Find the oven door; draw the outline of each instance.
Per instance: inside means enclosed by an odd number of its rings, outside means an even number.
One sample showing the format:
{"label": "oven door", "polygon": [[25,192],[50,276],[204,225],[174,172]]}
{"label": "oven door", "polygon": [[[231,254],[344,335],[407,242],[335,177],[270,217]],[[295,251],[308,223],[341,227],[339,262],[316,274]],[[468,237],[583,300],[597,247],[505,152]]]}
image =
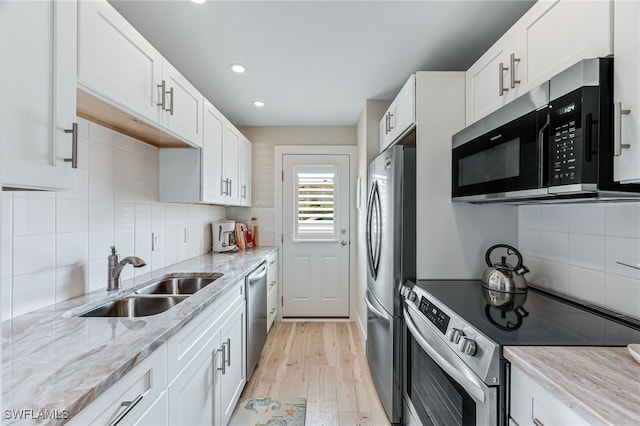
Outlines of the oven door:
{"label": "oven door", "polygon": [[546,110],[533,111],[461,145],[454,147],[452,151],[452,199],[459,201],[488,201],[492,199],[542,196],[547,194],[548,177],[545,172],[546,155],[548,140],[548,114]]}
{"label": "oven door", "polygon": [[480,380],[441,339],[417,310],[410,303],[405,303],[404,316],[406,326],[405,351],[406,361],[404,398],[407,424],[417,423],[426,426],[450,425],[475,426],[498,425],[498,387],[490,387]]}

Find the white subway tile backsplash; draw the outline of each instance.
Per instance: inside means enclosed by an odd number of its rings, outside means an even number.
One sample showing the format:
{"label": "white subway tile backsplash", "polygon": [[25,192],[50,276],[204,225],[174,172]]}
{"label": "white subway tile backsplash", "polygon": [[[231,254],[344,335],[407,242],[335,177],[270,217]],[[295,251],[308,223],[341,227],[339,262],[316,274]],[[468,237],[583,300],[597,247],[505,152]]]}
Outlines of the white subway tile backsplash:
{"label": "white subway tile backsplash", "polygon": [[38,235],[14,237],[13,244],[13,268],[12,272],[14,277],[26,274],[30,274],[47,270],[53,270],[55,267],[55,234]]}
{"label": "white subway tile backsplash", "polygon": [[89,230],[89,260],[92,261],[100,259],[106,264],[107,257],[110,253],[110,246],[115,245],[114,234],[114,228],[109,229],[97,230]]}
{"label": "white subway tile backsplash", "polygon": [[636,279],[640,279],[640,270],[620,265],[615,262],[619,262],[634,265],[640,264],[640,239],[616,237],[607,236],[605,239],[605,271],[609,274],[614,274]]}
{"label": "white subway tile backsplash", "polygon": [[55,269],[50,269],[45,271],[14,277],[12,287],[13,316],[17,316],[55,303],[55,280],[56,278]]}
{"label": "white subway tile backsplash", "polygon": [[66,266],[74,264],[80,264],[87,263],[89,255],[88,252],[88,232],[65,233],[58,233],[56,239],[56,267]]}
{"label": "white subway tile backsplash", "polygon": [[13,235],[17,236],[55,233],[55,199],[51,197],[34,197],[29,194],[26,193],[14,196],[13,203]]}
{"label": "white subway tile backsplash", "polygon": [[541,221],[540,206],[523,206],[518,208],[518,225],[520,229],[533,230],[539,230],[541,225]]}
{"label": "white subway tile backsplash", "polygon": [[80,200],[58,199],[56,202],[56,212],[55,216],[56,220],[56,232],[60,233],[71,232],[88,232],[88,204],[86,200]]}
{"label": "white subway tile backsplash", "polygon": [[595,270],[588,269],[576,266],[569,266],[569,295],[577,299],[587,302],[591,302],[595,300],[604,301],[605,293],[605,276],[604,272]]}
{"label": "white subway tile backsplash", "polygon": [[114,226],[114,213],[113,211],[114,207],[113,202],[107,201],[99,201],[91,200],[89,203],[89,230],[103,230],[108,229],[113,230]]}
{"label": "white subway tile backsplash", "polygon": [[[520,228],[518,234],[518,245],[517,249],[524,255],[532,256],[537,258],[541,257],[541,232],[536,230],[524,229]],[[260,222],[258,227],[260,235],[258,239],[262,240],[263,232],[262,225]]]}
{"label": "white subway tile backsplash", "polygon": [[605,211],[605,206],[602,204],[578,204],[569,206],[569,231],[573,233],[600,235],[604,235]]}
{"label": "white subway tile backsplash", "polygon": [[[2,197],[2,296],[3,320],[94,290],[104,290],[107,285],[107,257],[110,253],[110,246],[115,245],[121,258],[132,255],[141,256],[149,266],[135,270],[130,266],[124,268],[121,278],[125,280],[203,253],[207,250],[207,223],[225,216],[224,207],[164,204],[158,203],[158,149],[79,118],[79,167],[76,172],[77,180],[76,190],[53,192],[3,192]],[[151,232],[161,235],[159,249],[151,252]],[[184,227],[189,227],[189,241],[184,243]]]}
{"label": "white subway tile backsplash", "polygon": [[114,174],[114,148],[112,144],[106,144],[94,141],[89,141],[89,168],[92,173],[99,173]]}
{"label": "white subway tile backsplash", "polygon": [[133,228],[136,223],[136,210],[135,203],[131,202],[122,202],[116,201],[114,204],[114,225],[116,229],[123,228]]}
{"label": "white subway tile backsplash", "polygon": [[563,232],[569,232],[569,206],[565,205],[550,205],[548,206],[540,206],[541,210],[541,225],[540,229],[544,231]]}
{"label": "white subway tile backsplash", "polygon": [[600,235],[574,234],[569,234],[569,250],[568,263],[572,265],[604,272],[604,236]]}
{"label": "white subway tile backsplash", "polygon": [[640,203],[613,203],[606,206],[605,217],[605,229],[606,235],[611,236],[634,238],[640,238]]}
{"label": "white subway tile backsplash", "polygon": [[569,249],[569,234],[565,232],[560,232],[540,231],[540,258],[557,262],[562,262],[567,260]]}
{"label": "white subway tile backsplash", "polygon": [[114,198],[114,175],[107,173],[89,171],[89,200],[106,201],[113,202]]}
{"label": "white subway tile backsplash", "polygon": [[541,280],[540,284],[544,287],[563,294],[568,294],[568,284],[569,278],[568,265],[565,263],[556,262],[542,259],[541,262]]}
{"label": "white subway tile backsplash", "polygon": [[64,267],[60,267],[56,269],[56,302],[60,302],[69,299],[83,295],[87,291],[85,287],[88,279],[88,265],[86,262],[81,264],[76,264]]}
{"label": "white subway tile backsplash", "polygon": [[615,311],[640,319],[640,280],[613,275],[607,275],[606,280],[605,307],[609,308]]}

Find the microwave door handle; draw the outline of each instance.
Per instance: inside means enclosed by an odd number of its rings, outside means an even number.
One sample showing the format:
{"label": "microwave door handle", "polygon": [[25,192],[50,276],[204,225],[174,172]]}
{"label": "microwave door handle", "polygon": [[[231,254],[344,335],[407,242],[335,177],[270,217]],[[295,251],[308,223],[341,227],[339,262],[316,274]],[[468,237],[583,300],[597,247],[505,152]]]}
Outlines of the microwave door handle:
{"label": "microwave door handle", "polygon": [[[450,376],[472,396],[481,403],[485,403],[485,394],[478,380],[470,369],[460,361],[459,365],[454,366],[441,355],[429,343],[422,335],[413,321],[407,310],[407,307],[404,308],[404,319],[407,327],[416,341],[431,359]],[[405,305],[410,306],[406,300]]]}
{"label": "microwave door handle", "polygon": [[539,161],[539,177],[538,188],[544,188],[544,175],[546,168],[544,153],[544,135],[545,131],[550,125],[550,119],[549,114],[547,114],[545,123],[539,131],[538,133]]}
{"label": "microwave door handle", "polygon": [[589,163],[592,161],[593,147],[593,139],[592,141],[593,135],[592,126],[598,123],[593,119],[593,115],[591,113],[587,113],[585,119],[586,124],[584,129],[585,147],[584,146],[585,154],[585,162]]}

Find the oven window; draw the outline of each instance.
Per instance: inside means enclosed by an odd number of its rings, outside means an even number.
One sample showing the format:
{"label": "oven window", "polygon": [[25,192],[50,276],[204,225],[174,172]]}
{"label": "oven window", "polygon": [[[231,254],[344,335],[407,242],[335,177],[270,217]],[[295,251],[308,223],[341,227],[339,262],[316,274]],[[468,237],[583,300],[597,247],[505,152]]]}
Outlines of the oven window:
{"label": "oven window", "polygon": [[421,348],[410,333],[407,333],[407,392],[414,407],[423,425],[472,426],[476,426],[476,404],[472,397],[437,365]]}
{"label": "oven window", "polygon": [[509,141],[460,159],[458,161],[458,186],[464,186],[489,182],[518,176],[520,173],[520,139],[516,138]]}

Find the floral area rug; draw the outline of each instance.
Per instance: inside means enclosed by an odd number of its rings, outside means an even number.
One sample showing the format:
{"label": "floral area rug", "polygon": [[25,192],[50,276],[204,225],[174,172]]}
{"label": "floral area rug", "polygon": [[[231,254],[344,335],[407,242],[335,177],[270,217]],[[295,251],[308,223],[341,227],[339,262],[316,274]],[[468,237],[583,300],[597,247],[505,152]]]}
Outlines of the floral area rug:
{"label": "floral area rug", "polygon": [[241,398],[238,402],[228,426],[304,426],[305,422],[306,408],[306,399],[302,398],[270,398]]}

